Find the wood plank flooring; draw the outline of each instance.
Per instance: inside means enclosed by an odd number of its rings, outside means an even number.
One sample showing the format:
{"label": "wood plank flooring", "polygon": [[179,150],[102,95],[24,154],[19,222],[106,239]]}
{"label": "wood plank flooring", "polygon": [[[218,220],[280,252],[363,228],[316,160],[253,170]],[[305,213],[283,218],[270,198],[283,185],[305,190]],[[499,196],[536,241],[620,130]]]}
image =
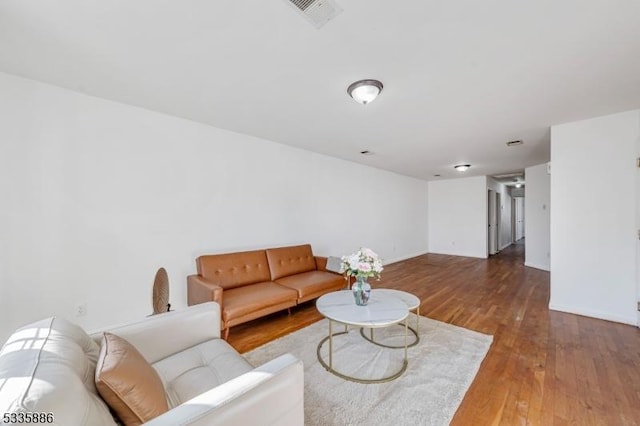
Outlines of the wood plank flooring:
{"label": "wood plank flooring", "polygon": [[[381,281],[372,283],[374,287],[396,288],[414,293],[421,299],[421,315],[494,336],[494,342],[477,375],[452,421],[456,425],[640,425],[640,332],[638,328],[549,310],[549,273],[523,266],[524,246],[516,243],[488,260],[432,254],[425,255],[387,266]],[[284,312],[232,328],[229,342],[242,353],[321,319],[315,308],[314,301],[294,308],[290,316]]]}

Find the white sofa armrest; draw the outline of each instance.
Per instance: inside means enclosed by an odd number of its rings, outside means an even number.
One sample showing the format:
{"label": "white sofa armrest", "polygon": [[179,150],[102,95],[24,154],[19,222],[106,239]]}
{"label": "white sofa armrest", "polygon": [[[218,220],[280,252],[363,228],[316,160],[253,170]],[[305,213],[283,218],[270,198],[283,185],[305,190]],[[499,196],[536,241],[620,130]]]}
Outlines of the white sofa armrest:
{"label": "white sofa armrest", "polygon": [[285,354],[192,399],[145,424],[149,426],[200,425],[259,425],[300,426],[304,424],[304,378],[302,362],[290,354]]}
{"label": "white sofa armrest", "polygon": [[[150,316],[138,321],[115,327],[110,327],[106,330],[125,339],[135,347],[145,358],[148,362],[152,364],[169,356],[206,341],[220,337],[220,325],[221,321],[220,306],[214,302],[208,302],[171,312]],[[101,333],[95,336],[101,340]]]}

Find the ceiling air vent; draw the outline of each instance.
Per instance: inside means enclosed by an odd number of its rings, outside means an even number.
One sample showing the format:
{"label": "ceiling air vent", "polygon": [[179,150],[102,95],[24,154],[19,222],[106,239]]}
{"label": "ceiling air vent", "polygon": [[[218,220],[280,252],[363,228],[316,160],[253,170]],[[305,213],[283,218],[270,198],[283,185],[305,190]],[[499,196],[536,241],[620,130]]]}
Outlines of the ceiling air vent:
{"label": "ceiling air vent", "polygon": [[305,11],[313,2],[314,4],[314,0],[290,0],[291,2],[292,3],[302,11]]}
{"label": "ceiling air vent", "polygon": [[317,28],[320,28],[338,15],[344,10],[333,0],[285,0],[292,6],[313,25]]}
{"label": "ceiling air vent", "polygon": [[512,141],[506,142],[506,145],[509,146],[516,146],[524,144],[522,140],[514,140]]}
{"label": "ceiling air vent", "polygon": [[517,177],[524,177],[524,171],[521,171],[517,172],[507,173],[495,175],[490,176],[496,179],[507,179]]}

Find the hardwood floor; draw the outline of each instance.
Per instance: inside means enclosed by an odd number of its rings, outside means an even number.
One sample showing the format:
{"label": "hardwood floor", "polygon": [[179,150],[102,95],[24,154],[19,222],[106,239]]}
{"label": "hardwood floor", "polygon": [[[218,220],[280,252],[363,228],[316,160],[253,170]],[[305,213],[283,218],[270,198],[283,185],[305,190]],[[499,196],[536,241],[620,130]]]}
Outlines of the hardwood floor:
{"label": "hardwood floor", "polygon": [[[638,328],[549,310],[549,273],[523,266],[523,245],[513,245],[488,260],[429,254],[386,266],[381,282],[374,282],[372,286],[402,289],[416,294],[421,300],[421,313],[427,317],[495,336],[494,342],[477,375],[452,421],[453,425],[517,424],[546,425],[627,425],[640,424],[640,332]],[[241,353],[321,319],[312,302],[293,309],[292,315],[278,314],[232,328],[229,342]]]}

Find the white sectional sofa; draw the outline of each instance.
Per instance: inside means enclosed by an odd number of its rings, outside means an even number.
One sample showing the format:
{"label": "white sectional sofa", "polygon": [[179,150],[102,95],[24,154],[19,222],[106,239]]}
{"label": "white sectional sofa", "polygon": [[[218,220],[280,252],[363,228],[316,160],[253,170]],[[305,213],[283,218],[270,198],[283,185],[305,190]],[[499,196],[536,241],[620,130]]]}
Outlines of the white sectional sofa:
{"label": "white sectional sofa", "polygon": [[[218,304],[212,302],[193,306],[184,310],[158,315],[107,330],[131,343],[157,372],[163,384],[169,410],[145,424],[153,425],[304,425],[302,362],[289,354],[283,355],[255,369],[220,337],[220,309]],[[102,334],[89,336],[80,327],[65,320],[53,317],[22,327],[11,335],[0,351],[0,416],[12,412],[14,421],[21,412],[24,420],[25,413],[50,413],[49,420],[58,425],[112,425],[117,424],[109,409],[96,390],[94,378]]]}

